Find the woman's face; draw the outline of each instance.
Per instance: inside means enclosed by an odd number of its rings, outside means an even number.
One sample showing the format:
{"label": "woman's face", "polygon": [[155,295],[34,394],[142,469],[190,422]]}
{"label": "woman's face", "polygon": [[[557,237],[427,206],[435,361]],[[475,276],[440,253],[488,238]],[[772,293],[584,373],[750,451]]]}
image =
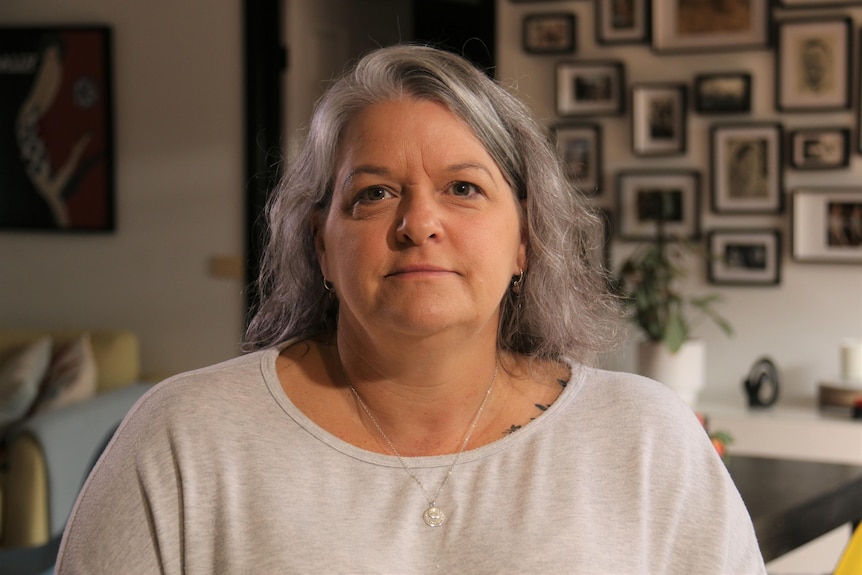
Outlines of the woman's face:
{"label": "woman's face", "polygon": [[374,104],[357,115],[347,126],[339,147],[333,182],[333,197],[329,211],[314,222],[317,253],[324,276],[334,284],[339,300],[339,328],[359,333],[424,337],[444,332],[473,336],[482,333],[496,337],[500,302],[512,280],[526,265],[526,249],[516,199],[500,170],[470,129],[439,103],[409,99]]}

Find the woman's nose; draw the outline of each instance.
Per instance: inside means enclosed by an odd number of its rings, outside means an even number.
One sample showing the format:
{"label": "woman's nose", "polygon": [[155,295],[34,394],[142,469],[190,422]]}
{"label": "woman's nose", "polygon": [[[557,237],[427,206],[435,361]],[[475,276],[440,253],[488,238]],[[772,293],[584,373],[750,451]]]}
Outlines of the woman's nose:
{"label": "woman's nose", "polygon": [[438,240],[442,238],[443,230],[441,208],[438,204],[436,196],[433,192],[417,192],[406,194],[399,207],[398,220],[396,228],[396,238],[398,242],[406,244],[421,245],[430,240]]}

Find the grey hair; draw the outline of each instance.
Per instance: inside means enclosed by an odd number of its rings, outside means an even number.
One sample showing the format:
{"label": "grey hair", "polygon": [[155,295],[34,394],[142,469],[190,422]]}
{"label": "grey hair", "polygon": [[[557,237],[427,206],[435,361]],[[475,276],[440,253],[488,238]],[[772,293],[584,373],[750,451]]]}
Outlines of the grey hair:
{"label": "grey hair", "polygon": [[603,221],[589,206],[587,198],[570,183],[547,131],[537,123],[525,105],[461,56],[428,46],[402,45],[380,48],[364,56],[329,88],[316,106],[304,146],[285,172],[267,207],[269,232],[257,285],[260,300],[247,329],[243,349],[250,351],[280,344],[292,338],[323,335],[335,329],[338,302],[325,289],[315,250],[311,224],[313,214],[330,209],[338,144],[345,126],[359,111],[371,105],[407,97],[440,103],[470,126],[498,166],[520,202],[528,238],[527,269],[517,290],[510,290],[502,301],[497,347],[534,357],[555,359],[566,357],[590,364],[598,353],[612,348],[617,341],[621,315],[618,299],[609,288],[609,276],[595,256],[604,252]]}

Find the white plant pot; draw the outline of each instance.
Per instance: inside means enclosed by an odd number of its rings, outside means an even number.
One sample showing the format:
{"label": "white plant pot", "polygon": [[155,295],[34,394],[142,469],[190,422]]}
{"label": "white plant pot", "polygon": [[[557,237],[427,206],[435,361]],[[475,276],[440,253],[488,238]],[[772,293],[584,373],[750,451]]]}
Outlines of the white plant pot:
{"label": "white plant pot", "polygon": [[676,392],[689,406],[694,406],[698,395],[704,385],[705,377],[705,343],[701,340],[687,340],[676,353],[672,353],[665,344],[648,341],[640,342],[637,351],[637,367],[638,373],[664,384]]}

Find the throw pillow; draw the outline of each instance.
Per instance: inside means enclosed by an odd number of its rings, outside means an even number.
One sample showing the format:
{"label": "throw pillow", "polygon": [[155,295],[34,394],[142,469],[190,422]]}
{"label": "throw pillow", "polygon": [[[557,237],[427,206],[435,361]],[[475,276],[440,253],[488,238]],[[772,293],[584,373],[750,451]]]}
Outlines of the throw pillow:
{"label": "throw pillow", "polygon": [[89,334],[85,333],[68,343],[60,346],[54,351],[47,374],[40,387],[39,395],[30,413],[35,414],[69,405],[88,398],[95,394],[97,382],[97,369]]}
{"label": "throw pillow", "polygon": [[0,435],[10,425],[23,418],[27,413],[37,396],[42,381],[50,365],[52,344],[50,337],[42,337],[31,343],[23,346],[6,357],[0,366]]}

